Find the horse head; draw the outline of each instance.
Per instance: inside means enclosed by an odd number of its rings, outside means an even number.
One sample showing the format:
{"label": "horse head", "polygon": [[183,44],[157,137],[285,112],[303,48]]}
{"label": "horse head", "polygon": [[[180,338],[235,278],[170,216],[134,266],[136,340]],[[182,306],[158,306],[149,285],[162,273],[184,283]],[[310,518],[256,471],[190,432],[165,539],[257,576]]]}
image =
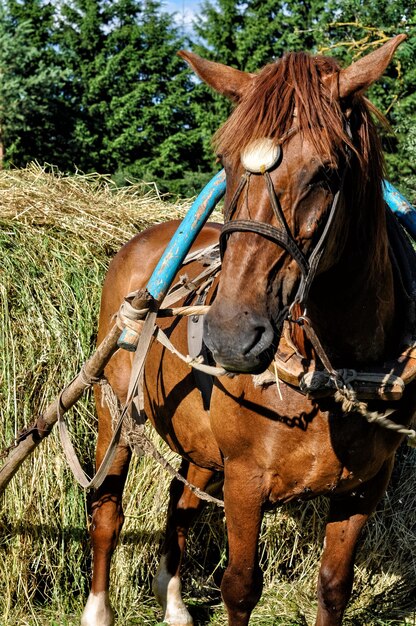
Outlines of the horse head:
{"label": "horse head", "polygon": [[[236,103],[235,110],[215,136],[215,147],[226,171],[227,185],[224,212],[225,222],[221,236],[222,268],[217,295],[205,320],[204,339],[217,362],[229,370],[243,372],[261,371],[269,364],[276,349],[281,326],[296,304],[306,307],[315,278],[340,263],[346,245],[354,245],[358,226],[363,220],[358,212],[365,203],[369,179],[373,178],[373,191],[381,204],[382,151],[375,147],[369,103],[361,93],[383,74],[396,48],[406,36],[399,35],[378,49],[342,70],[332,58],[293,52],[264,68],[257,74],[250,74],[207,60],[187,51],[180,53],[199,76],[210,86]],[[377,221],[374,215],[373,224],[366,222],[363,227],[369,237],[377,238]],[[378,246],[378,255],[387,253]]]}

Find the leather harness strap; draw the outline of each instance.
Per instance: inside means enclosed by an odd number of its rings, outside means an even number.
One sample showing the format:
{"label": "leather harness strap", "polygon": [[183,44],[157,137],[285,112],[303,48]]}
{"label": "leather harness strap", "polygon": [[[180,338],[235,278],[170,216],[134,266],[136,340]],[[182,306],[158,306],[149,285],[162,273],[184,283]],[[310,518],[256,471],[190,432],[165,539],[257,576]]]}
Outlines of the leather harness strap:
{"label": "leather harness strap", "polygon": [[284,231],[266,223],[250,220],[233,220],[226,223],[221,230],[220,243],[221,256],[223,257],[226,246],[226,240],[229,234],[235,232],[252,232],[260,235],[276,243],[287,251],[295,260],[302,271],[302,275],[306,277],[309,271],[309,264],[302,252],[288,231]]}
{"label": "leather harness strap", "polygon": [[[348,164],[344,167],[340,182],[340,187],[334,195],[325,225],[319,239],[308,258],[304,255],[292,233],[286,219],[270,175],[270,170],[277,168],[281,164],[283,157],[283,144],[285,139],[299,130],[294,127],[278,143],[278,149],[273,160],[266,166],[261,165],[253,169],[248,169],[250,165],[246,155],[242,154],[242,161],[246,169],[239,182],[228,207],[224,211],[224,224],[221,230],[220,239],[220,249],[221,259],[223,259],[229,236],[234,232],[253,232],[276,243],[280,247],[287,251],[297,264],[301,272],[301,280],[294,301],[279,314],[278,319],[280,325],[296,303],[305,305],[311,285],[315,277],[321,259],[325,249],[325,245],[339,205]],[[281,227],[278,228],[267,223],[254,220],[232,219],[237,207],[238,200],[243,190],[253,175],[261,175],[264,179],[273,213]],[[350,133],[348,125],[346,133]]]}
{"label": "leather harness strap", "polygon": [[[265,139],[266,152],[264,162],[268,166],[257,163],[253,166],[246,147],[241,157],[242,164],[246,169],[231,200],[229,207],[225,209],[225,222],[220,233],[220,253],[223,260],[229,236],[234,232],[252,232],[270,240],[288,252],[297,264],[301,272],[301,278],[297,292],[292,303],[283,306],[274,320],[276,327],[280,328],[286,318],[292,322],[304,324],[307,320],[307,335],[325,368],[334,380],[337,387],[342,385],[342,379],[333,368],[309,320],[306,316],[306,303],[310,288],[315,277],[323,254],[325,250],[325,246],[338,209],[348,166],[348,160],[343,170],[338,191],[334,195],[325,226],[308,259],[304,254],[294,237],[289,227],[273,184],[269,171],[280,166],[283,158],[283,150],[282,145],[286,137],[295,133],[298,129],[294,127],[287,135],[278,142],[279,148],[274,155],[274,159],[269,159],[273,144],[271,140]],[[240,195],[252,175],[261,175],[264,179],[273,213],[280,224],[281,228],[256,220],[232,219],[236,209]],[[293,319],[291,314],[298,303],[303,309],[303,313],[298,319]],[[349,124],[346,132],[350,134]]]}
{"label": "leather harness strap", "polygon": [[325,244],[336,214],[345,177],[345,170],[344,170],[339,189],[334,196],[325,226],[318,241],[308,259],[305,256],[293,236],[289,228],[268,171],[263,173],[273,211],[282,228],[278,228],[266,223],[255,220],[231,219],[236,207],[238,198],[252,173],[247,172],[243,175],[231,201],[230,206],[226,213],[225,222],[221,230],[220,241],[221,260],[224,255],[229,235],[234,232],[253,232],[276,243],[290,254],[301,270],[301,281],[293,303],[290,308],[296,303],[305,304],[310,287],[315,277],[322,256],[325,249]]}

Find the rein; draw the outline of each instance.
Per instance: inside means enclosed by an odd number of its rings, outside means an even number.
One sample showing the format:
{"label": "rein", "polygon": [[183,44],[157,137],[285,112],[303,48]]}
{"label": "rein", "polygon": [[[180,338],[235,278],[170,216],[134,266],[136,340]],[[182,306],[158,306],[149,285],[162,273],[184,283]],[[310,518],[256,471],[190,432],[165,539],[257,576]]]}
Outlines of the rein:
{"label": "rein", "polygon": [[[156,339],[190,366],[210,376],[228,375],[225,369],[204,364],[199,358],[181,355],[172,344],[164,332],[156,326],[156,318],[161,315],[200,315],[206,313],[208,307],[181,307],[173,309],[171,305],[192,293],[199,293],[208,288],[219,271],[229,236],[234,232],[252,232],[272,241],[288,252],[297,264],[301,273],[301,280],[293,302],[283,307],[275,322],[278,327],[286,320],[302,325],[307,336],[334,386],[334,400],[342,404],[344,412],[356,411],[369,421],[408,436],[411,444],[416,441],[416,432],[388,419],[394,409],[382,414],[368,411],[367,403],[358,401],[355,391],[341,371],[334,369],[316,334],[306,313],[305,303],[320,263],[331,228],[340,203],[347,167],[343,171],[339,188],[334,195],[326,223],[318,240],[307,259],[295,239],[288,225],[270,175],[270,170],[280,165],[283,156],[282,145],[284,139],[295,132],[295,128],[290,130],[277,146],[269,139],[261,140],[267,151],[255,155],[268,157],[260,165],[250,160],[250,155],[242,155],[242,162],[245,169],[225,215],[225,222],[221,231],[219,244],[220,258],[219,262],[206,263],[209,267],[189,283],[183,282],[173,286],[160,309],[156,302],[147,291],[142,310],[136,311],[129,302],[137,296],[137,292],[127,295],[116,317],[116,324],[127,329],[131,336],[126,344],[129,350],[134,350],[137,343],[126,403],[118,417],[113,436],[97,474],[90,480],[82,470],[69,437],[63,415],[58,407],[58,425],[65,454],[76,479],[85,489],[98,488],[106,477],[113,461],[126,416],[132,420],[131,409],[135,405],[139,418],[134,424],[137,434],[134,447],[150,453],[156,459],[175,477],[185,483],[195,493],[196,488],[188,483],[160,454],[144,432],[143,372],[145,362],[152,340]],[[253,175],[263,175],[273,212],[281,228],[256,220],[232,219],[242,192]],[[184,263],[203,259],[207,250],[189,254]],[[303,313],[296,320],[291,316],[296,303],[303,307]],[[221,504],[217,499],[205,494],[203,498]],[[210,246],[210,254],[216,246]],[[134,341],[135,335],[139,341]]]}

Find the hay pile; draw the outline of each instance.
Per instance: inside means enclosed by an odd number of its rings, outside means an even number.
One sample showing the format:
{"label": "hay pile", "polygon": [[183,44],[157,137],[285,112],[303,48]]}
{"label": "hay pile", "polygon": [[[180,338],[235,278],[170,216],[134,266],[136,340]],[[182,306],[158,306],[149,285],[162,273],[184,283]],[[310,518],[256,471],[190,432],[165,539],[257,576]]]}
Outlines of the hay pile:
{"label": "hay pile", "polygon": [[[174,206],[161,201],[155,190],[141,186],[116,191],[108,179],[96,176],[63,177],[34,165],[22,171],[0,172],[0,351],[3,356],[0,367],[1,450],[11,442],[17,431],[37,415],[76,372],[93,349],[101,283],[111,254],[130,236],[151,223],[183,215],[189,205]],[[55,431],[22,467],[7,489],[0,506],[0,626],[52,624],[67,626],[77,624],[89,588],[90,552],[87,535],[87,501],[68,470]],[[392,485],[378,513],[369,524],[357,560],[355,588],[346,623],[357,624],[403,623],[406,616],[410,617],[416,606],[415,451],[402,449]],[[287,507],[266,518],[261,539],[261,560],[265,575],[265,592],[252,618],[253,626],[298,625],[312,623],[316,605],[315,598],[316,573],[322,544],[326,504],[323,500]],[[161,618],[150,591],[150,580],[156,568],[158,544],[164,527],[169,478],[151,459],[134,459],[125,493],[126,521],[120,545],[115,555],[112,577],[112,596],[120,624],[154,625]],[[198,625],[224,625],[226,620],[217,589],[226,559],[223,513],[209,505],[194,528],[184,569],[185,589]],[[92,399],[86,396],[68,416],[84,467],[92,471],[96,430]],[[159,443],[174,464],[179,461]]]}

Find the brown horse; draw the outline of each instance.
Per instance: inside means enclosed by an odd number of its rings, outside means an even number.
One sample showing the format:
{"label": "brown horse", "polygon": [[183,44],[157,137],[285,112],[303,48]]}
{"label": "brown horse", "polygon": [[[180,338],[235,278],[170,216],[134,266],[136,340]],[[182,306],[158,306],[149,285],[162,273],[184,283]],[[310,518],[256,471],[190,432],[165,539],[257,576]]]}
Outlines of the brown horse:
{"label": "brown horse", "polygon": [[[290,325],[292,342],[305,361],[318,362],[316,352],[336,368],[375,366],[398,354],[412,323],[409,306],[395,273],[387,234],[386,213],[382,195],[382,155],[364,90],[383,74],[403,36],[398,36],[342,71],[332,59],[293,52],[255,74],[247,74],[186,52],[181,54],[206,83],[238,104],[216,137],[216,146],[226,171],[225,227],[207,225],[193,246],[195,250],[218,241],[221,232],[222,268],[218,284],[207,300],[212,304],[204,322],[204,340],[216,363],[239,375],[215,379],[209,410],[205,410],[191,370],[155,341],[145,364],[145,413],[165,441],[184,458],[181,470],[191,483],[204,490],[216,470],[224,471],[224,497],[230,558],[220,586],[230,626],[246,626],[263,590],[257,544],[264,510],[290,501],[328,494],[331,503],[318,584],[319,609],[316,623],[322,626],[340,625],[352,589],[354,556],[359,533],[386,489],[401,436],[370,423],[355,409],[346,414],[334,398],[308,399],[297,387],[283,383],[256,388],[251,374],[266,370],[276,351],[284,317],[299,321]],[[123,522],[122,495],[131,453],[127,442],[120,442],[109,476],[95,494],[91,532],[94,555],[92,589],[82,617],[82,626],[109,626],[115,623],[108,593],[110,562]],[[127,242],[112,262],[103,289],[98,341],[103,339],[113,323],[113,318],[126,294],[145,285],[177,225],[168,223],[155,226]],[[193,622],[182,601],[179,571],[189,527],[201,501],[177,480],[173,482],[162,560],[153,586],[169,626],[190,626]],[[125,401],[131,368],[131,353],[119,350],[106,368],[106,376],[121,403]],[[370,401],[372,411],[395,409],[390,419],[408,425],[415,411],[416,397],[410,383],[399,402]],[[111,437],[111,418],[98,393],[99,435],[96,461],[100,464]],[[187,354],[186,322],[163,319],[163,326],[175,345]],[[197,261],[186,271],[191,278],[201,271]],[[306,306],[308,323],[319,341],[306,331]]]}

